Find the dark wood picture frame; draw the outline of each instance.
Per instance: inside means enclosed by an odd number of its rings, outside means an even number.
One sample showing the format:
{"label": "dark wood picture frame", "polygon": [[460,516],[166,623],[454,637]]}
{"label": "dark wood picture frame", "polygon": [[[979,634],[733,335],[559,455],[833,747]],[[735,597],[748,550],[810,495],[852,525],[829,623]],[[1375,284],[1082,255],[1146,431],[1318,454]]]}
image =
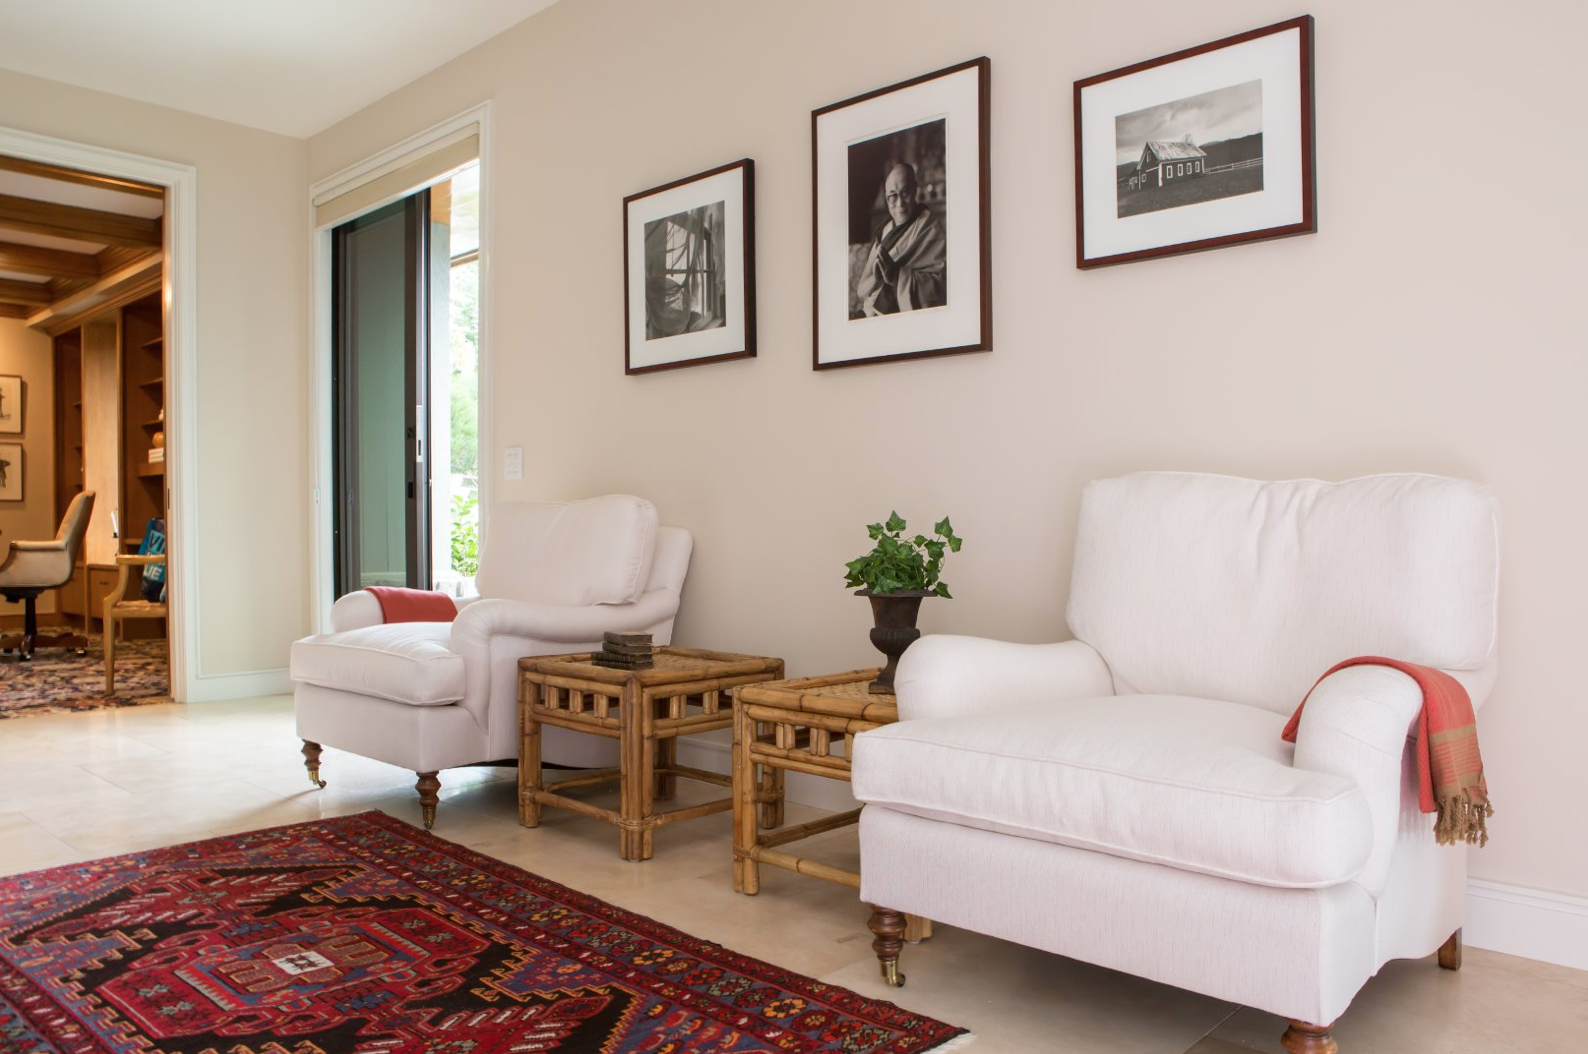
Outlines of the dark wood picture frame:
{"label": "dark wood picture frame", "polygon": [[21,442],[3,441],[0,445],[0,460],[5,461],[5,486],[0,491],[0,502],[20,502],[25,500],[26,496],[24,484],[24,449]]}
{"label": "dark wood picture frame", "polygon": [[[754,161],[746,158],[627,196],[623,199],[625,374],[634,375],[756,357],[756,315],[754,205]],[[735,284],[729,267],[724,295],[730,298],[736,285],[742,306],[742,339],[732,339],[733,348],[728,350],[636,364],[635,325],[641,326],[641,341],[646,322],[644,307],[646,291],[643,271],[645,260],[631,252],[635,231],[630,228],[639,204],[662,194],[736,172],[740,175],[739,205],[742,228],[740,244],[742,253],[741,281]],[[667,341],[696,336],[695,331],[659,339]],[[638,218],[639,235],[643,246],[643,228],[651,220]],[[731,320],[734,312],[730,301],[726,312]],[[731,242],[732,232],[727,230],[724,237]],[[726,335],[737,337],[737,327],[732,327],[734,332]],[[639,308],[636,312],[636,295],[639,299]]]}
{"label": "dark wood picture frame", "polygon": [[[1241,243],[1317,232],[1314,107],[1314,18],[1305,15],[1076,81],[1073,96],[1074,109],[1076,217],[1076,262],[1078,268],[1086,269],[1170,255],[1208,250]],[[1292,222],[1116,252],[1086,255],[1088,159],[1084,148],[1087,131],[1083,124],[1083,100],[1087,90],[1140,73],[1289,31],[1297,31],[1297,63],[1299,112],[1296,116],[1299,159],[1299,217]],[[1108,189],[1117,195],[1122,178],[1116,173]]]}
{"label": "dark wood picture frame", "polygon": [[24,416],[26,383],[20,375],[0,375],[0,410],[5,416],[0,418],[0,436],[21,436],[25,430]]}
{"label": "dark wood picture frame", "polygon": [[[811,118],[812,188],[813,370],[826,370],[992,350],[993,331],[991,230],[990,59],[983,56],[884,87],[813,110]],[[978,298],[969,323],[959,322],[969,338],[955,337],[943,345],[824,361],[822,343],[824,302],[822,297],[824,253],[835,253],[839,247],[823,243],[823,119],[838,112],[969,71],[975,71],[975,183],[974,196],[976,280],[970,285]],[[847,186],[828,186],[828,193],[847,203]],[[910,126],[884,125],[875,134],[879,137]],[[848,303],[836,306],[828,302],[827,310],[841,310],[848,321]],[[949,196],[955,196],[954,176],[948,178]],[[924,111],[916,123],[925,124],[933,118]],[[953,282],[949,282],[949,298],[959,295]],[[947,270],[952,276],[954,257],[950,255]],[[960,203],[955,209],[963,210],[968,203]]]}

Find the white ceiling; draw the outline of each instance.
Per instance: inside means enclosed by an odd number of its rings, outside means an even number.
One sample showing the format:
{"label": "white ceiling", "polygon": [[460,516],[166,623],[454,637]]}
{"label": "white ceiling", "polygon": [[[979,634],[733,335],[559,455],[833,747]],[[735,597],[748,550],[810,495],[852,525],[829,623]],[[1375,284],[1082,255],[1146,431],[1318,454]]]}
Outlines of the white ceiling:
{"label": "white ceiling", "polygon": [[0,67],[297,137],[310,136],[556,2],[550,0],[149,0],[0,0]]}

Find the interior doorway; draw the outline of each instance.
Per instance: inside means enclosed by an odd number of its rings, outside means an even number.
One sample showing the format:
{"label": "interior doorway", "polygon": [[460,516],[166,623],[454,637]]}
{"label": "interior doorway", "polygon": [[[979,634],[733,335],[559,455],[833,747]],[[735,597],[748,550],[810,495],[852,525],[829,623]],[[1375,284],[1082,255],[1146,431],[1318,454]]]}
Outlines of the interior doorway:
{"label": "interior doorway", "polygon": [[[27,568],[14,559],[0,575],[0,590],[11,603],[0,609],[0,631],[20,617],[23,630],[6,638],[6,657],[28,664],[44,649],[74,650],[90,667],[109,660],[103,641],[124,641],[138,657],[137,675],[116,688],[134,695],[174,695],[166,558],[171,490],[166,481],[167,305],[169,301],[167,187],[141,179],[24,156],[0,155],[0,390],[10,389],[13,414],[0,407],[0,461],[7,462],[9,487],[0,488],[0,557],[15,554],[10,541],[46,544],[71,536],[62,553],[38,551]],[[107,601],[117,617],[107,626]]]}
{"label": "interior doorway", "polygon": [[[196,580],[197,546],[179,544],[178,538],[199,538],[200,520],[193,438],[196,430],[197,316],[196,304],[197,170],[191,165],[0,127],[0,153],[17,161],[75,172],[96,179],[143,184],[163,194],[163,211],[157,224],[161,237],[160,281],[140,295],[157,294],[164,326],[159,358],[163,362],[166,448],[164,479],[167,526],[174,543],[168,566],[169,681],[172,696],[182,703],[236,695],[232,677],[210,682],[199,672],[196,659],[200,646]],[[114,293],[115,280],[99,286],[96,293]],[[97,279],[115,279],[114,271]]]}

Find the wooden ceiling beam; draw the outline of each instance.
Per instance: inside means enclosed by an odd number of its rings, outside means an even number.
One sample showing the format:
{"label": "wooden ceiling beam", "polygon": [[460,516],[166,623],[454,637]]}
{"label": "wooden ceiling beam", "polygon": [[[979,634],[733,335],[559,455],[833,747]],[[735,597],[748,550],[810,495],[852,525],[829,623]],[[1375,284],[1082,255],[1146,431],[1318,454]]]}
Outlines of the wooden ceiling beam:
{"label": "wooden ceiling beam", "polygon": [[5,156],[0,156],[0,171],[8,171],[109,190],[163,200],[164,188],[127,179],[86,172],[46,163]]}
{"label": "wooden ceiling beam", "polygon": [[29,246],[0,241],[0,270],[44,277],[69,277],[95,279],[101,275],[100,264],[95,255]]}
{"label": "wooden ceiling beam", "polygon": [[41,305],[50,303],[53,298],[47,284],[4,279],[0,279],[0,302],[19,304]]}
{"label": "wooden ceiling beam", "polygon": [[15,319],[22,319],[27,317],[32,313],[26,306],[0,303],[0,318]]}
{"label": "wooden ceiling beam", "polygon": [[161,222],[157,219],[149,219],[8,195],[0,194],[0,228],[100,243],[112,246],[159,249],[162,239]]}

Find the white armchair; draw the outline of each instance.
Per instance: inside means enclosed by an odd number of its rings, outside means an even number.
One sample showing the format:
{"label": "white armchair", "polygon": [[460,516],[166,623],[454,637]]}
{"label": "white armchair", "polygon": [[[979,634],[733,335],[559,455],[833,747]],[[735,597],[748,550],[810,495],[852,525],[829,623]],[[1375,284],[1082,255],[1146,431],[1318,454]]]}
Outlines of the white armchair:
{"label": "white armchair", "polygon": [[[381,606],[372,594],[360,590],[337,599],[331,613],[332,631],[295,642],[291,659],[297,726],[310,779],[319,787],[320,754],[326,744],[415,771],[425,827],[433,826],[442,769],[487,762],[510,762],[518,757],[518,661],[521,657],[598,649],[605,631],[649,632],[659,644],[669,643],[692,550],[692,536],[683,529],[658,526],[655,507],[639,498],[617,495],[570,503],[504,503],[496,506],[489,519],[476,582],[481,596],[457,599],[456,621],[383,623]],[[614,764],[614,747],[607,741],[550,728],[542,734],[546,761],[574,767]]]}
{"label": "white armchair", "polygon": [[1292,1020],[1281,1041],[1287,1050],[1320,1054],[1337,1049],[1328,1029],[1385,961],[1440,952],[1440,965],[1458,968],[1465,888],[1465,849],[1435,846],[1432,817],[1419,813],[1409,735],[1422,703],[1412,678],[1388,667],[1352,667],[1328,677],[1310,696],[1294,746],[1280,741],[1283,724],[1316,678],[1339,660],[1372,653],[1445,669],[1481,704],[1495,677],[1497,508],[1490,490],[1470,482],[1416,475],[1270,483],[1194,474],[1146,473],[1091,483],[1083,497],[1067,620],[1076,640],[1047,646],[929,635],[904,653],[896,682],[900,722],[856,737],[852,786],[861,802],[862,898],[875,906],[871,923],[884,975],[896,984],[903,911],[1266,1010]]}

